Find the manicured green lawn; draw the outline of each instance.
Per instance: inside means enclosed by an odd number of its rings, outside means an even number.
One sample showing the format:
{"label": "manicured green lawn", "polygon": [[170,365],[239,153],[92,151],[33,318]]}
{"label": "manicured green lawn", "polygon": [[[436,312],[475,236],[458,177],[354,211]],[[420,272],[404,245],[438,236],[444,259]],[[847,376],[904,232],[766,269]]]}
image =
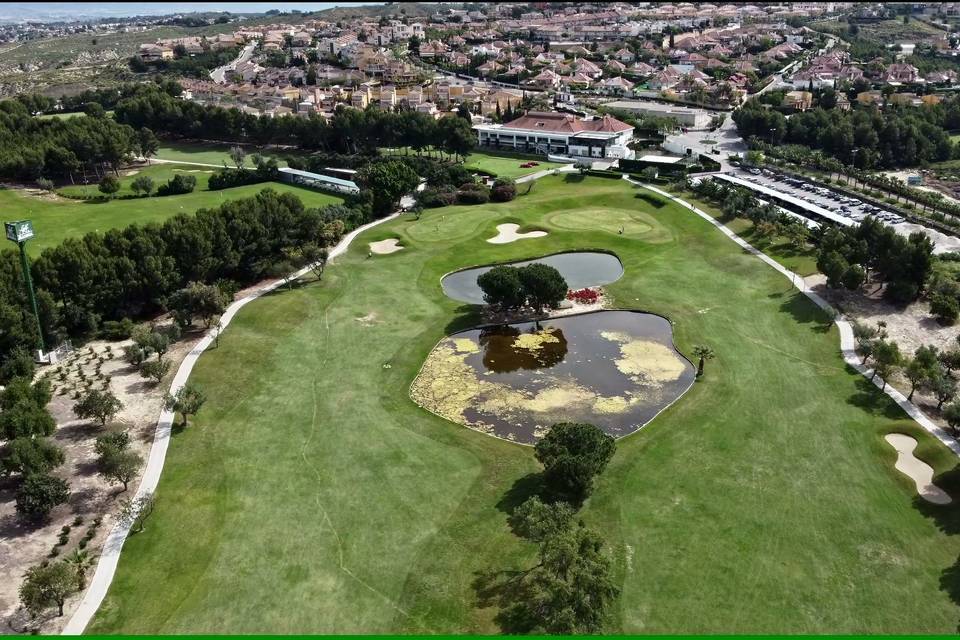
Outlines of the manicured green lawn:
{"label": "manicured green lawn", "polygon": [[[71,200],[65,198],[35,197],[13,189],[0,189],[0,206],[4,220],[31,219],[37,236],[27,244],[30,253],[37,256],[43,248],[57,245],[66,237],[78,237],[92,231],[102,232],[134,223],[160,222],[178,213],[194,213],[197,209],[217,206],[229,200],[251,196],[268,187],[280,192],[289,192],[297,194],[307,207],[320,207],[342,201],[336,196],[284,183],[255,184],[219,191],[201,190],[201,179],[205,185],[206,174],[195,173],[198,178],[198,189],[189,194],[173,196],[110,200],[106,202]],[[127,184],[133,177],[123,178]]]}
{"label": "manicured green lawn", "polygon": [[[195,177],[197,181],[196,190],[206,190],[210,176],[218,169],[171,164],[154,164],[137,169],[121,170],[120,175],[121,188],[115,196],[135,195],[130,186],[137,177],[148,176],[153,180],[155,189],[168,181],[178,173]],[[99,197],[103,195],[98,188],[98,183],[94,182],[86,185],[66,185],[56,190],[59,194],[67,196],[90,196]]]}
{"label": "manicured green lawn", "polygon": [[[430,348],[446,333],[473,324],[477,318],[441,293],[440,276],[459,267],[542,255],[560,250],[602,248],[618,253],[626,275],[608,288],[615,306],[663,313],[674,321],[677,346],[686,354],[703,342],[717,351],[702,381],[643,430],[619,441],[617,452],[581,515],[605,536],[622,594],[606,625],[609,633],[954,633],[960,612],[947,591],[959,589],[954,566],[960,549],[958,509],[917,506],[914,484],[894,470],[895,452],[881,437],[891,431],[911,432],[922,442],[918,454],[943,473],[958,462],[840,359],[838,333],[823,314],[776,273],[695,215],[669,202],[657,207],[623,180],[548,177],[512,203],[427,210],[419,221],[408,215],[362,235],[319,281],[269,295],[243,308],[216,348],[202,356],[192,378],[209,396],[202,413],[172,439],[154,513],[145,532],[128,539],[111,589],[90,633],[496,633],[492,609],[477,609],[473,581],[480,572],[530,567],[536,550],[509,533],[505,512],[524,494],[524,479],[537,470],[531,449],[482,435],[422,411],[408,398],[408,388]],[[485,242],[500,221],[517,220],[549,230],[549,237],[496,246]],[[394,255],[368,257],[367,242],[394,236],[406,247]],[[613,230],[631,209],[639,214],[622,236]],[[590,208],[581,224],[565,213],[578,208]],[[603,209],[617,211],[617,220],[603,220]],[[960,483],[940,482],[960,496]]]}
{"label": "manicured green lawn", "polygon": [[[154,157],[158,159],[207,164],[212,164],[220,166],[225,163],[229,168],[235,166],[228,153],[233,145],[225,144],[182,142],[164,142]],[[276,158],[280,166],[286,166],[286,161],[281,159],[281,155],[299,154],[298,150],[292,149],[281,153],[275,150],[263,150],[259,151],[263,156]],[[253,168],[252,156],[259,150],[251,145],[241,145],[247,153],[245,165]]]}
{"label": "manicured green lawn", "polygon": [[519,165],[529,162],[530,158],[520,158],[496,155],[491,153],[474,151],[470,154],[463,165],[468,169],[485,171],[501,177],[514,179],[540,171],[564,166],[563,164],[551,162],[537,158],[533,160],[540,164],[531,168],[523,168]]}
{"label": "manicured green lawn", "polygon": [[[468,155],[463,163],[464,167],[470,170],[487,172],[500,177],[515,179],[547,169],[559,168],[565,164],[546,161],[544,156],[517,154],[499,154],[475,150]],[[385,155],[395,155],[414,154],[415,152],[404,147],[396,148],[381,148],[380,152]],[[526,168],[519,166],[531,161],[537,162],[538,166]],[[421,152],[438,158],[438,152],[430,149]]]}
{"label": "manicured green lawn", "polygon": [[[778,235],[768,238],[759,237],[754,231],[754,225],[750,220],[743,218],[730,219],[712,203],[700,202],[696,206],[713,217],[721,221],[724,225],[788,269],[802,276],[808,276],[818,272],[816,264],[816,252],[813,246],[808,244],[801,248],[793,247],[788,238]],[[688,192],[671,192],[689,202],[693,199],[693,195]]]}

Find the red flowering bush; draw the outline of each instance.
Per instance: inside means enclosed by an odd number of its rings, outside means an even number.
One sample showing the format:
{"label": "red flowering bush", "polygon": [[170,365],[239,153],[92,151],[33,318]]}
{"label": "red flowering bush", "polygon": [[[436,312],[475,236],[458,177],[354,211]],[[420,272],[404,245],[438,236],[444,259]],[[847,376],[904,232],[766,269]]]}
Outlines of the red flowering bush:
{"label": "red flowering bush", "polygon": [[595,303],[599,300],[600,292],[589,288],[584,288],[579,290],[569,290],[566,296],[567,300],[573,300],[582,304],[590,304]]}

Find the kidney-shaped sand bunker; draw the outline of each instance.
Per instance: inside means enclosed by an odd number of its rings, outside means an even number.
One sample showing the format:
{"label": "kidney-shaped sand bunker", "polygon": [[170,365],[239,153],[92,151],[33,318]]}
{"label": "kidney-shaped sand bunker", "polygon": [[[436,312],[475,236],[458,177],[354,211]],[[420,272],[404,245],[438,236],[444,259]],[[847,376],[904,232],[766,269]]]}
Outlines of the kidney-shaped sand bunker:
{"label": "kidney-shaped sand bunker", "polygon": [[528,322],[471,329],[446,337],[432,351],[411,387],[411,397],[420,405],[438,415],[484,433],[517,442],[533,444],[556,422],[590,422],[616,438],[635,432],[686,391],[695,379],[695,367],[673,348],[671,323],[657,315],[629,311],[605,311],[547,320],[537,325]]}

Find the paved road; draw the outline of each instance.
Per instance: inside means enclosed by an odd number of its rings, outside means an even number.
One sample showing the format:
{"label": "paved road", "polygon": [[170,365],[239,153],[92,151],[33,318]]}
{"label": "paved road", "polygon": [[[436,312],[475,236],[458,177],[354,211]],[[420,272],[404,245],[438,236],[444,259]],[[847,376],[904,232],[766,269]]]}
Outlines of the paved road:
{"label": "paved road", "polygon": [[237,65],[248,60],[251,56],[259,41],[254,41],[244,47],[236,59],[226,65],[216,68],[210,72],[210,76],[213,81],[219,84],[225,84],[225,73],[229,70],[235,69]]}

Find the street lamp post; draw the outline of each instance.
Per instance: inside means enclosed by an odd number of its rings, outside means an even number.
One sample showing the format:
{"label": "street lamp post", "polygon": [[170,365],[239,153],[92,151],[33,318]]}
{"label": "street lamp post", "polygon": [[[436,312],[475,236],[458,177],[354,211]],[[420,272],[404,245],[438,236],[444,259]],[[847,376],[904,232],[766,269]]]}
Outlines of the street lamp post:
{"label": "street lamp post", "polygon": [[26,220],[5,223],[6,238],[17,244],[20,252],[21,266],[34,318],[36,323],[38,345],[42,354],[45,347],[43,339],[43,335],[39,317],[38,307],[35,295],[25,246],[27,241],[34,236],[32,223]]}

